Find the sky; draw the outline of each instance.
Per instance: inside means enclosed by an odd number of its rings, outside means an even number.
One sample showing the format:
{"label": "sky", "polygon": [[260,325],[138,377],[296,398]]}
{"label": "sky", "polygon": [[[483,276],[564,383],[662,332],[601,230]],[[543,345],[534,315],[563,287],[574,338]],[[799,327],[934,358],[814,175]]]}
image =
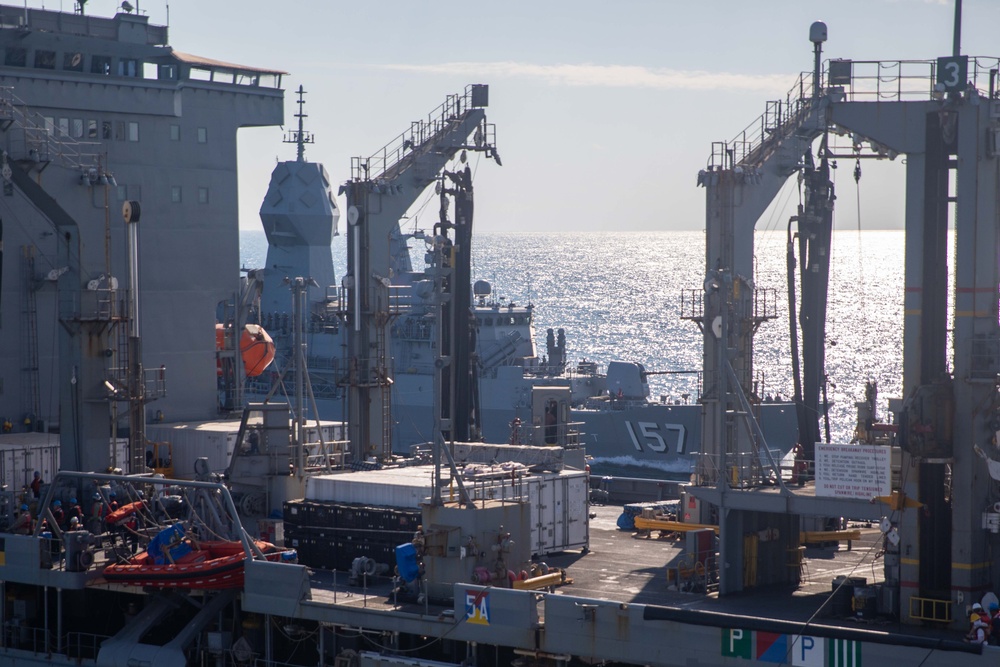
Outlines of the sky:
{"label": "sky", "polygon": [[[474,160],[477,231],[534,231],[703,230],[705,189],[696,187],[696,173],[706,165],[712,142],[730,139],[764,112],[766,101],[783,98],[801,71],[813,69],[809,24],[822,19],[830,30],[823,57],[862,60],[924,60],[952,54],[954,0],[553,0],[482,2],[291,0],[281,3],[260,1],[131,0],[155,24],[169,24],[171,45],[177,50],[235,63],[284,70],[286,129],[294,122],[294,89],[306,89],[307,129],[316,136],[305,157],[324,164],[335,184],[348,180],[351,156],[371,155],[468,83],[490,84],[489,122],[494,123],[503,167],[485,159]],[[891,163],[866,163],[858,187],[850,176],[853,164],[839,170],[836,227],[851,229],[862,228],[900,228],[902,221],[902,157]],[[240,227],[259,230],[259,206],[275,161],[295,159],[294,146],[283,144],[281,128],[240,129]],[[994,28],[1000,24],[1000,1],[964,0],[962,53],[979,56],[1000,55]],[[120,3],[110,0],[89,0],[87,13],[109,17]],[[72,10],[72,0],[47,0],[45,8]],[[771,213],[785,220],[792,210]]]}

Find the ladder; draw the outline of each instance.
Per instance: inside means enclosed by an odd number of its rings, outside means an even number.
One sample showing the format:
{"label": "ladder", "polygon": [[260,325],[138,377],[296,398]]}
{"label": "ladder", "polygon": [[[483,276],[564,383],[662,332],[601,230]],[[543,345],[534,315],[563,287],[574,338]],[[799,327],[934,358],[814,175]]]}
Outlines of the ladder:
{"label": "ladder", "polygon": [[380,322],[376,329],[376,339],[377,380],[380,386],[382,409],[382,427],[381,450],[378,457],[384,461],[392,454],[392,420],[391,397],[391,385],[388,379],[390,375],[387,364],[386,353],[387,348],[386,333],[388,322]]}
{"label": "ladder", "polygon": [[22,380],[21,393],[24,425],[28,427],[29,419],[32,423],[40,417],[39,372],[37,318],[37,311],[35,291],[35,254],[36,248],[32,245],[26,245],[21,248],[22,314],[21,321],[22,355],[21,376]]}

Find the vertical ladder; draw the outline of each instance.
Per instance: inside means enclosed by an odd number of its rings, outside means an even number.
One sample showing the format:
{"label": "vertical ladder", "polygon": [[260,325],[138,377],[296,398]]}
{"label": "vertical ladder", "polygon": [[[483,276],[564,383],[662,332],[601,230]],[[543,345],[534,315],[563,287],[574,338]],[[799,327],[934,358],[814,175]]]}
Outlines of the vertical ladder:
{"label": "vertical ladder", "polygon": [[377,357],[378,379],[382,396],[382,440],[379,455],[380,460],[385,460],[392,454],[392,421],[391,398],[391,383],[387,380],[390,376],[387,364],[387,353],[386,330],[388,326],[388,322],[379,322],[377,328],[377,348],[376,353]]}
{"label": "vertical ladder", "polygon": [[37,326],[37,312],[35,292],[35,248],[32,244],[21,247],[22,316],[21,320],[22,354],[22,385],[21,389],[23,414],[21,419],[37,420],[40,416],[39,372]]}

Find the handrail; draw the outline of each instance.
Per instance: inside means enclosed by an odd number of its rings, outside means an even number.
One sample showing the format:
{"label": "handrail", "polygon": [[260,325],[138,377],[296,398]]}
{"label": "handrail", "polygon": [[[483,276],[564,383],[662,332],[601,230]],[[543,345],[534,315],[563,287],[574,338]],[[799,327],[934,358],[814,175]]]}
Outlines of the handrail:
{"label": "handrail", "polygon": [[[876,102],[941,99],[944,95],[936,90],[937,60],[842,61],[827,60],[821,78],[823,84],[820,91],[833,90],[843,94],[846,101],[872,101]],[[811,72],[801,72],[783,99],[768,102],[765,111],[730,140],[713,143],[707,166],[709,170],[731,169],[758,165],[766,155],[765,147],[776,136],[785,136],[811,108],[814,100],[814,92]],[[1000,97],[1000,88],[996,71],[1000,70],[1000,57],[969,56],[968,83],[978,92],[990,91],[994,97]],[[850,83],[833,89],[828,85],[830,63],[850,62]]]}
{"label": "handrail", "polygon": [[391,140],[384,146],[369,157],[352,157],[351,179],[356,182],[376,179],[397,165],[408,151],[414,150],[445,129],[449,123],[459,119],[461,115],[472,108],[472,85],[467,85],[462,93],[448,95],[443,103],[427,114],[426,118],[412,122],[409,129]]}

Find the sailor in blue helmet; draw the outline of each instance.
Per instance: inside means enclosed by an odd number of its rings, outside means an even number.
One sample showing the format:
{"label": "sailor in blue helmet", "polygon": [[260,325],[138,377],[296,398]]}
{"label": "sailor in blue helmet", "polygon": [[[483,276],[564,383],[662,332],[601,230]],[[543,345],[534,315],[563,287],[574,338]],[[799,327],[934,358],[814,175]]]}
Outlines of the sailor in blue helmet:
{"label": "sailor in blue helmet", "polygon": [[77,500],[76,496],[69,498],[69,504],[66,513],[68,523],[71,522],[72,518],[76,517],[81,526],[84,518],[83,511]]}
{"label": "sailor in blue helmet", "polygon": [[65,513],[62,508],[62,501],[57,499],[52,502],[51,512],[55,520],[56,525],[61,529],[65,527]]}
{"label": "sailor in blue helmet", "polygon": [[995,645],[1000,644],[1000,603],[996,602],[991,602],[989,605],[989,614],[991,621],[989,643]]}
{"label": "sailor in blue helmet", "polygon": [[22,504],[20,507],[20,511],[12,527],[12,533],[30,535],[33,528],[31,515],[27,504]]}

